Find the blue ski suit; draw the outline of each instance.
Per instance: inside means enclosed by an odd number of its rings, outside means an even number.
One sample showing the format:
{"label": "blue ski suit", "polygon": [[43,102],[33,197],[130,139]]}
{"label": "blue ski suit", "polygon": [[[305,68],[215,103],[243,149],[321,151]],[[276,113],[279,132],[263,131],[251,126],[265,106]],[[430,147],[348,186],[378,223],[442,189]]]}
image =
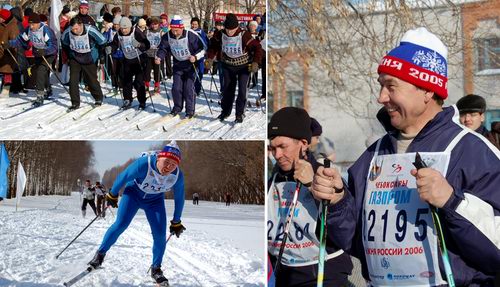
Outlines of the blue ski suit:
{"label": "blue ski suit", "polygon": [[[153,154],[154,155],[144,156],[136,160],[131,164],[121,173],[117,177],[110,192],[114,197],[118,196],[120,189],[126,184],[119,206],[116,220],[106,233],[101,244],[98,251],[105,254],[117,240],[120,235],[125,231],[140,208],[144,210],[152,232],[153,238],[153,267],[160,267],[166,246],[166,237],[167,223],[164,197],[164,193],[152,194],[148,194],[141,190],[138,186],[146,179],[148,171],[148,162],[150,162],[150,168],[159,173],[156,166],[157,155]],[[173,186],[175,205],[173,219],[174,222],[179,222],[181,217],[184,204],[184,179],[182,171],[177,167],[172,174],[178,174],[177,180]]]}

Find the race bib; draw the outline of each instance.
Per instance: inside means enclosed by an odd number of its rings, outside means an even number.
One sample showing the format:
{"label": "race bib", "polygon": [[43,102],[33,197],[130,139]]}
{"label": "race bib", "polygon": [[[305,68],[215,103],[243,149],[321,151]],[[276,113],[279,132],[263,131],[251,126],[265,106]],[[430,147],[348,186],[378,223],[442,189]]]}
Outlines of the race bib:
{"label": "race bib", "polygon": [[[417,189],[415,177],[410,174],[410,170],[414,168],[415,153],[382,155],[376,153],[371,163],[367,180],[367,185],[364,202],[362,225],[364,250],[372,286],[435,286],[447,283],[441,278],[438,260],[438,241],[432,219],[429,205],[420,199]],[[420,153],[424,161],[430,167],[446,174],[449,158],[449,153]]]}
{"label": "race bib", "polygon": [[243,33],[240,33],[238,36],[230,37],[223,33],[222,36],[222,51],[229,57],[233,58],[237,58],[242,56],[246,54],[247,53],[243,53],[242,41],[242,37]]}

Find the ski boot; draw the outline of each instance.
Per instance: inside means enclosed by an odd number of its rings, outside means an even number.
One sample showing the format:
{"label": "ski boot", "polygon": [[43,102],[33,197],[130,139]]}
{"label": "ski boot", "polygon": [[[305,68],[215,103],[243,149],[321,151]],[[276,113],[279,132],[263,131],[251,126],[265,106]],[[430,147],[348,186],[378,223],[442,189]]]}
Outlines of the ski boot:
{"label": "ski boot", "polygon": [[229,118],[229,115],[228,115],[223,112],[217,117],[222,123],[228,116]]}
{"label": "ski boot", "polygon": [[166,287],[170,286],[168,282],[168,279],[164,277],[163,273],[161,269],[161,266],[157,267],[151,267],[151,276],[156,283],[157,284],[156,286]]}
{"label": "ski boot", "polygon": [[144,103],[140,103],[138,107],[138,110],[145,110],[146,108],[146,104]]}
{"label": "ski boot", "polygon": [[48,89],[45,94],[44,97],[45,100],[47,100],[51,98],[53,94],[53,93],[52,89]]}
{"label": "ski boot", "polygon": [[191,119],[194,117],[194,113],[186,113],[186,118]]}
{"label": "ski boot", "polygon": [[121,108],[121,109],[125,110],[131,107],[132,103],[130,100],[124,100],[123,104]]}
{"label": "ski boot", "polygon": [[102,105],[102,101],[100,100],[96,100],[94,104],[95,107],[98,107]]}
{"label": "ski boot", "polygon": [[179,113],[179,111],[173,110],[170,112],[170,114],[173,118],[174,117],[178,115]]}
{"label": "ski boot", "polygon": [[236,115],[235,119],[235,123],[242,123],[245,116],[244,114],[240,115]]}
{"label": "ski boot", "polygon": [[107,253],[100,253],[97,251],[94,257],[88,264],[88,265],[94,269],[95,269],[99,268],[102,264],[103,261],[106,254]]}
{"label": "ski boot", "polygon": [[38,107],[42,105],[43,105],[44,98],[44,94],[42,93],[37,93],[37,97],[35,101],[32,104],[33,107]]}
{"label": "ski boot", "polygon": [[68,113],[76,110],[79,109],[79,105],[71,105],[67,110]]}

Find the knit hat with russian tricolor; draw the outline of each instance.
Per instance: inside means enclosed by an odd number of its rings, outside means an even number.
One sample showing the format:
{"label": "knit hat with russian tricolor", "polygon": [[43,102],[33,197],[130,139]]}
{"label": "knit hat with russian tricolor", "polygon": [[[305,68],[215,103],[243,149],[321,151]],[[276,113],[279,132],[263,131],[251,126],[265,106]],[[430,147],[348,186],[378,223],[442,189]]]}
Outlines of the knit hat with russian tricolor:
{"label": "knit hat with russian tricolor", "polygon": [[400,45],[388,53],[382,60],[379,65],[378,70],[379,74],[383,73],[391,75],[424,89],[435,92],[441,99],[446,99],[448,95],[447,90],[447,58],[448,52],[447,48],[436,35],[432,34],[425,27],[421,27],[406,32],[400,41]]}
{"label": "knit hat with russian tricolor", "polygon": [[178,164],[180,163],[181,159],[181,152],[179,147],[176,142],[176,141],[173,140],[168,144],[158,153],[157,157],[160,158],[165,157],[173,160]]}
{"label": "knit hat with russian tricolor", "polygon": [[170,28],[179,28],[183,29],[184,28],[184,24],[182,18],[178,15],[174,15],[170,22]]}

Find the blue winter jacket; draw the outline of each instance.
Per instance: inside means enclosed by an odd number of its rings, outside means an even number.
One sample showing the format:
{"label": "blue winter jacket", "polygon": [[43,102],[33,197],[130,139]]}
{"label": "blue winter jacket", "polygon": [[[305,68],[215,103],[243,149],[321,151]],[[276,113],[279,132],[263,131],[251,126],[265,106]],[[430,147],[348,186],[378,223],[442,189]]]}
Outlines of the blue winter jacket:
{"label": "blue winter jacket", "polygon": [[98,46],[102,46],[106,44],[106,39],[94,26],[88,25],[84,25],[84,30],[82,36],[88,33],[91,52],[87,53],[79,53],[75,51],[70,48],[70,39],[71,27],[67,28],[62,35],[61,40],[62,46],[68,53],[69,57],[76,60],[80,64],[86,65],[96,63],[99,57],[99,53]]}
{"label": "blue winter jacket", "polygon": [[[40,27],[43,31],[43,35],[44,39],[43,40],[47,46],[44,50],[44,56],[50,56],[58,54],[58,46],[57,39],[53,30],[48,26],[43,23],[40,23]],[[25,30],[21,32],[17,38],[9,41],[10,46],[18,48],[23,48],[24,50],[28,50],[30,41],[29,37],[30,27],[28,26]],[[33,51],[37,50],[34,46]],[[36,55],[36,53],[33,54]]]}
{"label": "blue winter jacket", "polygon": [[[495,272],[500,270],[500,187],[500,152],[483,137],[476,133],[469,131],[458,143],[452,151],[446,178],[450,185],[454,188],[454,192],[446,204],[438,212],[442,225],[456,286],[491,286]],[[344,198],[330,209],[328,224],[333,226],[349,223],[354,219],[357,224],[351,225],[354,238],[345,238],[340,242],[349,242],[350,246],[346,246],[346,250],[361,260],[363,277],[369,280],[362,238],[362,214],[364,197],[369,166],[376,148],[376,143],[367,149],[348,171],[349,181]],[[458,123],[458,110],[453,106],[445,108],[419,132],[408,148],[407,152],[442,152],[456,135],[466,128]],[[396,153],[398,132],[394,130],[389,132],[382,139],[379,151],[380,155]],[[445,278],[443,262],[439,256],[439,265],[443,278]],[[332,237],[337,234],[327,234]]]}
{"label": "blue winter jacket", "polygon": [[[114,183],[110,192],[115,198],[118,194],[122,187],[126,184],[126,188],[131,188],[139,192],[143,192],[137,185],[135,182],[142,183],[146,177],[148,170],[148,156],[143,156],[131,163],[124,171],[119,174]],[[173,221],[176,222],[180,221],[184,205],[184,177],[182,171],[178,168],[174,172],[174,174],[179,172],[177,180],[173,187],[174,199],[174,204],[175,208],[174,212]],[[151,155],[151,168],[158,172],[156,165],[157,155]],[[149,199],[152,197],[164,198],[164,193],[150,195],[148,194],[144,195]]]}
{"label": "blue winter jacket", "polygon": [[[192,30],[184,30],[182,35],[180,38],[188,37],[188,43],[189,51],[191,55],[196,56],[198,60],[202,58],[205,53],[204,48],[204,44],[200,37],[197,33]],[[171,54],[170,47],[168,40],[168,34],[171,38],[175,38],[170,29],[170,31],[162,36],[160,44],[158,48],[157,55],[158,58],[163,59]],[[189,60],[179,61],[173,56],[173,70],[181,70],[188,69],[193,66]]]}

